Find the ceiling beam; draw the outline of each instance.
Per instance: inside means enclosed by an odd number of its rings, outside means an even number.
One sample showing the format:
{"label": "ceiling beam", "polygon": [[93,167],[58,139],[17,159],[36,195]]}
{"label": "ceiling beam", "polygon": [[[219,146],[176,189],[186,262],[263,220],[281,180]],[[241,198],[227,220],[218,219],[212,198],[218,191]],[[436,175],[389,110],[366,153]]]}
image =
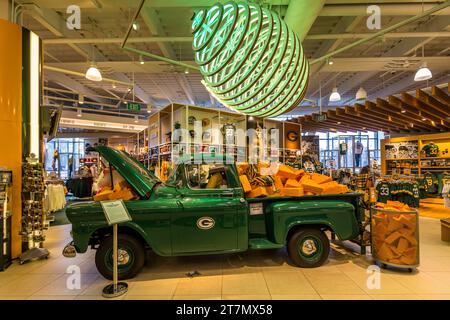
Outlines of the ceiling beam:
{"label": "ceiling beam", "polygon": [[446,115],[447,118],[450,117],[450,105],[446,105],[433,97],[429,95],[425,92],[417,88],[416,93],[416,98],[418,99],[430,107],[441,112]]}
{"label": "ceiling beam", "polygon": [[[141,11],[141,16],[153,36],[166,36],[166,33],[162,26],[159,18],[157,13],[154,8],[149,7],[148,5],[144,5]],[[173,49],[169,43],[163,42],[157,42],[158,46],[165,57],[170,59],[177,60],[176,55]]]}
{"label": "ceiling beam", "polygon": [[417,108],[412,104],[402,99],[398,98],[394,96],[389,96],[389,103],[394,106],[400,107],[401,109],[406,110],[406,114],[409,114],[418,115],[423,122],[423,118],[431,120],[435,122],[436,126],[440,128],[441,131],[446,129],[447,128],[445,122],[440,118],[428,112],[428,110],[420,110]]}
{"label": "ceiling beam", "polygon": [[446,94],[444,90],[441,89],[436,86],[433,86],[431,90],[432,96],[444,102],[448,105],[450,105],[450,96]]}
{"label": "ceiling beam", "polygon": [[411,114],[408,114],[406,110],[399,109],[392,105],[388,101],[381,99],[377,99],[376,104],[372,102],[368,101],[365,104],[366,107],[372,110],[376,110],[381,113],[383,112],[388,115],[394,118],[394,117],[400,119],[407,124],[413,124],[414,127],[422,128],[422,129],[430,131],[436,131],[436,127],[426,123],[422,121],[418,114],[411,116]]}
{"label": "ceiling beam", "polygon": [[97,97],[97,93],[71,78],[66,75],[61,73],[51,72],[46,72],[45,75],[46,79],[50,80],[72,91],[86,96],[97,102],[102,103],[106,103],[109,101],[106,99]]}

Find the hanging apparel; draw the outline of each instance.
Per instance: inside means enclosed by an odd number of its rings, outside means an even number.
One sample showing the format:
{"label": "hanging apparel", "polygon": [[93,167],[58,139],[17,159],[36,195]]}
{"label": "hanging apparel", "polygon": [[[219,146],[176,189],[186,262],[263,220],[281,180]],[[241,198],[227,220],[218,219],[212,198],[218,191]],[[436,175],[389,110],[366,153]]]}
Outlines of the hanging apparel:
{"label": "hanging apparel", "polygon": [[377,193],[378,195],[378,200],[376,201],[386,203],[390,198],[390,186],[389,182],[384,181],[380,181],[376,186]]}
{"label": "hanging apparel", "polygon": [[426,172],[424,175],[424,179],[426,180],[428,188],[427,192],[430,194],[436,194],[438,190],[438,180],[436,176],[432,173],[430,172]]}
{"label": "hanging apparel", "polygon": [[416,180],[418,184],[419,192],[420,199],[423,199],[427,197],[428,189],[428,185],[426,179],[418,179]]}
{"label": "hanging apparel", "polygon": [[339,151],[340,155],[345,155],[347,154],[347,150],[348,148],[347,143],[343,142],[342,141],[339,145]]}
{"label": "hanging apparel", "polygon": [[432,142],[430,143],[429,143],[422,148],[422,151],[424,151],[427,158],[428,157],[437,157],[439,154],[439,149],[438,145],[437,145]]}
{"label": "hanging apparel", "polygon": [[48,184],[46,189],[45,192],[44,204],[44,208],[46,212],[54,212],[60,210],[64,208],[66,204],[65,191],[64,185],[60,184]]}
{"label": "hanging apparel", "polygon": [[445,184],[444,185],[442,191],[442,195],[444,199],[444,207],[450,209],[450,181]]}
{"label": "hanging apparel", "polygon": [[441,174],[439,174],[437,175],[438,183],[438,194],[439,194],[443,193],[443,189],[444,185],[448,182],[450,182],[450,173],[446,171]]}

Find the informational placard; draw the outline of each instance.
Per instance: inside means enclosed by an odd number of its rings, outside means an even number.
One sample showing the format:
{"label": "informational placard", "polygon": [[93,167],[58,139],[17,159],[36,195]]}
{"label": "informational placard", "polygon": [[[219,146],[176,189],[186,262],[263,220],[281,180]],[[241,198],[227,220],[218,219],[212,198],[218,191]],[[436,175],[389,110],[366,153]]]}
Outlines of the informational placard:
{"label": "informational placard", "polygon": [[112,200],[108,201],[100,201],[106,218],[109,225],[112,225],[121,223],[131,221],[132,219],[123,201],[124,200]]}

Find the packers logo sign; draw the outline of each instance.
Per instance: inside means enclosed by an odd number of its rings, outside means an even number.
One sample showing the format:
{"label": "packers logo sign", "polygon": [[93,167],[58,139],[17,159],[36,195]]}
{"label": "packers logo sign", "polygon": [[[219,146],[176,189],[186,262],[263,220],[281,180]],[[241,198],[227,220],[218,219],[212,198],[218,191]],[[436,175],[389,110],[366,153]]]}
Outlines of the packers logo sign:
{"label": "packers logo sign", "polygon": [[210,217],[202,217],[197,220],[197,226],[199,229],[206,230],[210,229],[214,227],[215,223],[214,219]]}

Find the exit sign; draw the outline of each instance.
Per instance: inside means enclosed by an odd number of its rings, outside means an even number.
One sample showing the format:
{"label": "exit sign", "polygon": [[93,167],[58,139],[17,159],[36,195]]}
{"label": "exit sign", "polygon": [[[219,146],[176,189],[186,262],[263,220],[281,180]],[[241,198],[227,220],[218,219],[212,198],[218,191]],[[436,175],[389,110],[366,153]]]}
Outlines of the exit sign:
{"label": "exit sign", "polygon": [[318,122],[322,122],[327,120],[327,115],[325,114],[316,114],[315,117],[315,121]]}
{"label": "exit sign", "polygon": [[129,110],[136,111],[140,111],[141,109],[141,105],[138,103],[129,102],[127,105],[127,109]]}

